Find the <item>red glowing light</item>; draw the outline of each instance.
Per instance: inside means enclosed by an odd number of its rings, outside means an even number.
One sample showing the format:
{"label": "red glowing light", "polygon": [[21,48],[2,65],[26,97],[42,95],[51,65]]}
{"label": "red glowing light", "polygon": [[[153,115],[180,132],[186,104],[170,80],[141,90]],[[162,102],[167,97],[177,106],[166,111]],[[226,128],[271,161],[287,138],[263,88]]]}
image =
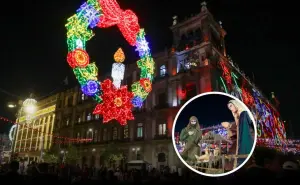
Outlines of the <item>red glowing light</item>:
{"label": "red glowing light", "polygon": [[74,68],[77,67],[86,67],[89,63],[89,56],[86,51],[85,51],[81,49],[76,49],[73,51],[68,53],[67,58],[67,62],[69,63],[70,67]]}
{"label": "red glowing light", "polygon": [[98,25],[99,27],[104,28],[110,27],[116,25],[117,25],[124,37],[128,42],[130,45],[135,46],[136,42],[136,37],[140,29],[139,23],[138,22],[138,18],[133,11],[129,10],[127,10],[123,11],[120,7],[116,0],[99,0],[103,13],[104,14],[100,17],[100,21]]}
{"label": "red glowing light", "polygon": [[232,83],[232,80],[230,71],[225,62],[226,61],[222,61],[222,59],[219,63],[222,69],[223,73],[222,75],[228,85],[231,87]]}
{"label": "red glowing light", "polygon": [[152,88],[152,85],[149,79],[145,78],[141,78],[143,79],[140,79],[140,83],[143,88],[145,91],[146,92],[148,93],[151,92]]}
{"label": "red glowing light", "polygon": [[242,95],[243,101],[246,105],[250,106],[254,105],[254,101],[255,102],[253,97],[249,91],[244,88],[240,89],[242,90]]}
{"label": "red glowing light", "polygon": [[115,88],[111,80],[107,79],[101,83],[102,91],[103,89],[103,94],[101,97],[103,101],[103,103],[97,105],[93,113],[94,114],[102,114],[103,116],[103,122],[106,123],[114,119],[118,121],[121,125],[125,125],[127,124],[127,120],[131,120],[135,119],[131,111],[133,107],[131,101],[133,97],[133,93],[129,92],[128,93],[127,86],[121,86],[119,89]]}

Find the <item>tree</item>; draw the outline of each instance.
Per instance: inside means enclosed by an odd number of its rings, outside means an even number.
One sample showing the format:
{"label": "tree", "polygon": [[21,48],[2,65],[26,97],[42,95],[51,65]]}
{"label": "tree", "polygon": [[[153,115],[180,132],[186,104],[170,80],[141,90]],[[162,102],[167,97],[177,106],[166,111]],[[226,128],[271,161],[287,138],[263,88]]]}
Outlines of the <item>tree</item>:
{"label": "tree", "polygon": [[110,143],[105,146],[105,150],[101,153],[101,157],[103,157],[105,161],[112,163],[114,163],[118,161],[123,160],[125,156],[124,155],[122,151],[113,144],[115,143]]}
{"label": "tree", "polygon": [[47,163],[57,163],[58,159],[58,156],[51,152],[52,151],[47,151],[43,156],[43,161]]}
{"label": "tree", "polygon": [[79,152],[78,152],[77,148],[72,145],[71,145],[67,148],[64,158],[65,156],[65,162],[66,162],[70,164],[76,163],[80,158]]}

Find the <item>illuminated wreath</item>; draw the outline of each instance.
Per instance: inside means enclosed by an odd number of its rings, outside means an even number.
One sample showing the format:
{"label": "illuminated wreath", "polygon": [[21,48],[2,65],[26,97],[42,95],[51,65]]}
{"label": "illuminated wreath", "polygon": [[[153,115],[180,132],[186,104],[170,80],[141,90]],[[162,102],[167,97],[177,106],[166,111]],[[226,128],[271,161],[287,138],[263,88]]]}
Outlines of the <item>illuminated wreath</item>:
{"label": "illuminated wreath", "polygon": [[[91,97],[99,103],[92,114],[102,114],[104,123],[114,119],[118,121],[122,125],[126,125],[128,120],[133,120],[132,107],[141,107],[144,101],[152,89],[152,83],[154,71],[154,62],[149,49],[148,44],[145,38],[145,34],[144,29],[141,29],[138,22],[138,18],[132,10],[122,10],[116,0],[87,0],[77,11],[77,13],[68,19],[66,24],[67,32],[67,41],[68,49],[67,62],[71,67],[81,87],[82,92],[86,95]],[[90,59],[88,54],[85,50],[87,41],[91,39],[94,35],[91,29],[97,26],[101,28],[107,28],[115,25],[118,27],[124,37],[131,46],[135,46],[139,54],[140,58],[137,62],[138,67],[141,69],[140,80],[132,84],[132,92],[127,91],[127,86],[116,87],[111,80],[107,79],[102,82],[98,82],[98,69],[95,63],[90,63]],[[114,58],[119,66],[124,60],[122,51],[117,51]],[[124,69],[121,65],[121,70]]]}

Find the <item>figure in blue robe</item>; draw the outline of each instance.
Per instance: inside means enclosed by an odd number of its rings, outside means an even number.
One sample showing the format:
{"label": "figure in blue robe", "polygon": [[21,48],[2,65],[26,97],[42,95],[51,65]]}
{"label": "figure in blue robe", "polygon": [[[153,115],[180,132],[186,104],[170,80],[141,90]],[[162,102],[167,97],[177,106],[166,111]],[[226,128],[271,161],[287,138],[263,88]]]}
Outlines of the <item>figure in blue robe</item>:
{"label": "figure in blue robe", "polygon": [[[236,145],[236,150],[235,154],[238,155],[249,155],[253,147],[254,141],[254,124],[249,115],[245,107],[239,102],[235,100],[230,100],[228,104],[228,108],[232,113],[235,119],[234,123],[223,122],[222,125],[229,130],[236,130],[236,136],[237,140]],[[246,158],[237,158],[239,159],[235,162],[238,163],[234,166],[237,166],[241,164],[245,161]]]}

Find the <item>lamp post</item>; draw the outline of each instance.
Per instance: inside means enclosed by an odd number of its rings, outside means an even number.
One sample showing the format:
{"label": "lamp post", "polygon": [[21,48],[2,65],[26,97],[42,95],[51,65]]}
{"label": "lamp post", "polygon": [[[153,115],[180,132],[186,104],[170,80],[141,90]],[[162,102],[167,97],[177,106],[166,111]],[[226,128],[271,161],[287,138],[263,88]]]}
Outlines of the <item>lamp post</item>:
{"label": "lamp post", "polygon": [[136,158],[137,161],[138,159],[138,153],[140,150],[140,148],[138,147],[136,148],[132,148],[132,151],[135,152]]}

